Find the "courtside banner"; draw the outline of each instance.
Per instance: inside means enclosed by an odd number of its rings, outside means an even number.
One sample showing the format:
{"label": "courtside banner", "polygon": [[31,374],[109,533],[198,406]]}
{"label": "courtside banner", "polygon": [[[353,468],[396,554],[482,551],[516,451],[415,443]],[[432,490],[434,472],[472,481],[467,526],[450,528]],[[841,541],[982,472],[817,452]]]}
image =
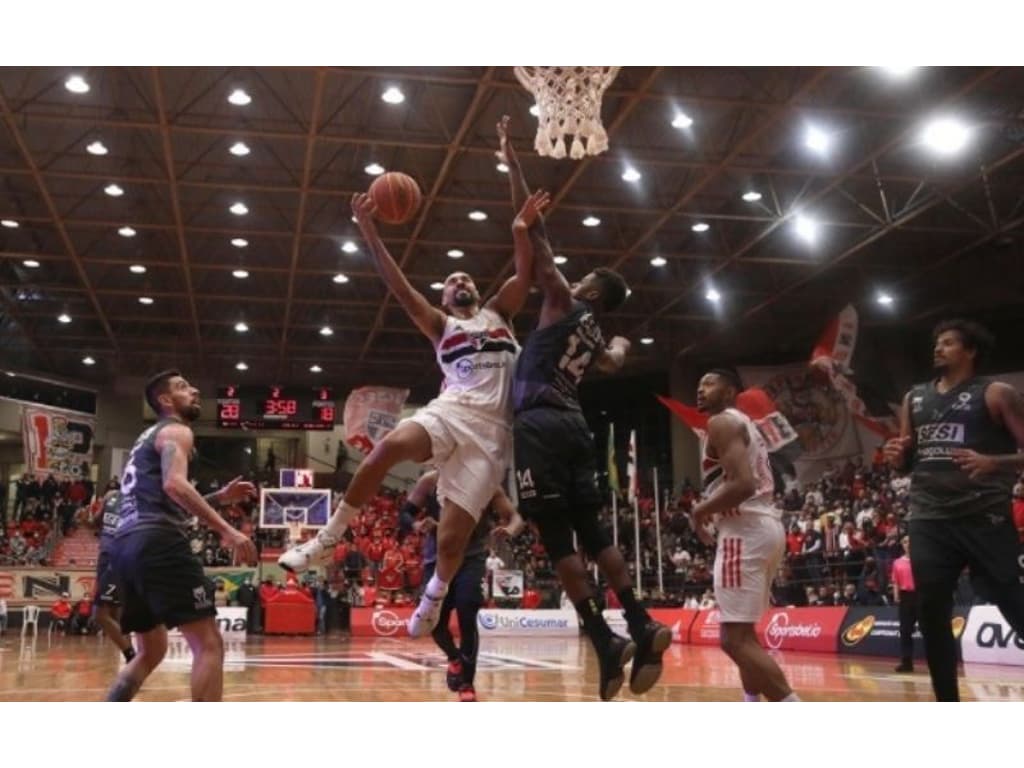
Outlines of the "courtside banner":
{"label": "courtside banner", "polygon": [[[232,607],[222,606],[216,608],[216,623],[222,635],[230,635],[237,638],[245,638],[247,634],[247,609],[243,607]],[[168,631],[168,637],[181,637],[181,631],[176,628]]]}
{"label": "courtside banner", "polygon": [[494,636],[579,636],[579,622],[575,610],[507,610],[486,608],[479,611],[477,624],[481,637]]}
{"label": "courtside banner", "polygon": [[836,653],[839,640],[839,633],[848,608],[842,607],[830,607],[812,608],[797,608],[771,609],[763,615],[757,625],[756,632],[759,642],[768,649],[822,652]]}
{"label": "courtside banner", "polygon": [[963,662],[1024,666],[1024,638],[1010,627],[997,607],[990,605],[970,607],[966,628],[961,642]]}
{"label": "courtside banner", "polygon": [[[887,606],[871,607],[856,606],[848,608],[840,632],[838,649],[840,653],[900,658],[899,610],[898,606]],[[959,645],[966,625],[967,610],[957,608],[952,621],[951,630]],[[913,657],[920,659],[925,658],[923,637],[915,624],[913,635]]]}
{"label": "courtside banner", "polygon": [[[407,623],[414,611],[414,606],[392,606],[379,608],[363,607],[352,608],[350,613],[352,637],[398,637],[409,638]],[[458,635],[457,619],[454,610],[450,618],[449,626],[454,635]]]}
{"label": "courtside banner", "polygon": [[715,607],[714,609],[696,611],[697,615],[691,625],[689,633],[689,644],[700,645],[720,645],[720,611]]}
{"label": "courtside banner", "polygon": [[27,406],[22,406],[22,423],[24,458],[27,472],[41,478],[52,473],[57,480],[76,480],[88,477],[92,462],[95,424],[95,420],[91,415],[39,406]]}
{"label": "courtside banner", "polygon": [[[665,625],[672,629],[673,643],[689,644],[690,627],[699,612],[694,610],[666,608],[652,608],[647,610],[652,619]],[[605,619],[612,631],[623,637],[629,637],[628,629],[622,609],[608,609],[602,612]]]}

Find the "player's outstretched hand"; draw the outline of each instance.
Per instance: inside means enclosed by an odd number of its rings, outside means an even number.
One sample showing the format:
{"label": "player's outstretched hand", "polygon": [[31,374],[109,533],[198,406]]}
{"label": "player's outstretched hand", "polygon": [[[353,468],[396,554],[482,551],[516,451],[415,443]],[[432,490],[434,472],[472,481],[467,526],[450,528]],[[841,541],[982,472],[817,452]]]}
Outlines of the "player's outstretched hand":
{"label": "player's outstretched hand", "polygon": [[550,203],[550,194],[543,190],[537,190],[527,198],[513,223],[513,230],[528,230],[537,220]]}
{"label": "player's outstretched hand", "polygon": [[362,193],[358,193],[353,196],[351,205],[357,224],[365,235],[376,234],[376,228],[373,216],[377,210],[376,205],[368,194]]}
{"label": "player's outstretched hand", "polygon": [[514,155],[514,151],[511,147],[508,137],[508,127],[510,123],[510,117],[507,115],[503,115],[500,121],[497,123],[496,128],[499,139],[499,149],[496,153],[498,160],[504,163],[508,163],[510,159],[510,150]]}

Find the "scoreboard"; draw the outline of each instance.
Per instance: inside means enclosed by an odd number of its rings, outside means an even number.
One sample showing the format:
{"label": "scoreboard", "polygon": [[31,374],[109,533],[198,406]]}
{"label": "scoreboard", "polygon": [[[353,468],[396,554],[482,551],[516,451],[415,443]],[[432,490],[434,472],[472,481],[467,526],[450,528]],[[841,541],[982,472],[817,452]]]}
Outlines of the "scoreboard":
{"label": "scoreboard", "polygon": [[335,424],[336,408],[333,391],[330,387],[301,388],[274,386],[247,386],[229,385],[218,388],[217,405],[217,425],[222,428],[302,430],[332,430]]}

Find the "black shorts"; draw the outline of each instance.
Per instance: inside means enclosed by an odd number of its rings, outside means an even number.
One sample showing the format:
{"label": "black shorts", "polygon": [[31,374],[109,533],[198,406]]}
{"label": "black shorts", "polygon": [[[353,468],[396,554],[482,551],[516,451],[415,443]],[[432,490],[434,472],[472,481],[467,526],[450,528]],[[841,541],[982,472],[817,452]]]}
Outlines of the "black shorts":
{"label": "black shorts", "polygon": [[523,516],[535,522],[540,530],[542,543],[553,563],[573,553],[572,535],[575,531],[584,550],[592,557],[612,543],[600,526],[597,515],[604,504],[597,486],[597,466],[594,443],[588,426],[581,413],[553,408],[532,408],[516,415],[514,425],[514,458],[518,496],[518,507]]}
{"label": "black shorts", "polygon": [[514,423],[514,458],[520,511],[527,517],[535,517],[544,512],[563,512],[573,509],[597,510],[603,505],[596,483],[597,466],[594,445],[590,430],[581,412],[550,408],[533,408],[517,414]]}
{"label": "black shorts", "polygon": [[98,556],[96,572],[95,587],[93,598],[94,605],[105,605],[113,607],[121,606],[119,587],[114,573],[111,552],[101,550]]}
{"label": "black shorts", "polygon": [[[486,565],[485,558],[481,555],[467,558],[458,571],[449,587],[444,606],[448,608],[460,606],[473,607],[483,606],[484,600],[484,590],[483,583],[486,573]],[[433,575],[436,563],[425,564],[423,583],[427,584]]]}
{"label": "black shorts", "polygon": [[973,514],[954,519],[919,519],[912,517],[909,526],[914,581],[918,592],[933,590],[952,591],[964,567],[968,566],[973,586],[986,601],[998,602],[1001,597],[1020,588],[1021,570],[1021,551],[1017,532],[1012,522],[1009,503],[1004,511],[997,506],[987,513]]}
{"label": "black shorts", "polygon": [[121,597],[123,608],[121,627],[123,632],[146,632],[160,625],[171,628],[216,615],[213,583],[205,577],[201,562],[191,551],[188,541],[179,534],[157,530],[144,530],[128,534],[118,539],[113,557],[114,575],[122,591]]}

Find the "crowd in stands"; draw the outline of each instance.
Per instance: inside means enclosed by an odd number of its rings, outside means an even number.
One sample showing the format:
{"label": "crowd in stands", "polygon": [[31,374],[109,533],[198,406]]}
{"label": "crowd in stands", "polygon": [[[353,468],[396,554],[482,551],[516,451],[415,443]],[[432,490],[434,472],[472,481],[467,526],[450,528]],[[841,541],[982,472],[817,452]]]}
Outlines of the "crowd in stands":
{"label": "crowd in stands", "polygon": [[15,484],[13,503],[8,513],[6,505],[0,505],[4,511],[0,519],[0,565],[15,566],[47,566],[58,533],[66,535],[87,520],[87,511],[96,491],[91,480],[59,481],[51,474],[42,480],[26,472]]}

